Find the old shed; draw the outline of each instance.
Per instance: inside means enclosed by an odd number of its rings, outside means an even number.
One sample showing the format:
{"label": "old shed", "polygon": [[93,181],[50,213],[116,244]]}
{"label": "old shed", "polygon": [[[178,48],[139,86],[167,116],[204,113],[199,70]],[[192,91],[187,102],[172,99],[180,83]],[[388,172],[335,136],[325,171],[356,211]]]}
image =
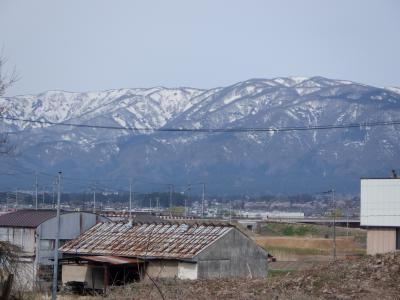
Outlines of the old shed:
{"label": "old shed", "polygon": [[[115,282],[114,275],[121,279],[121,273],[132,278],[143,278],[146,274],[152,277],[165,278],[196,279],[227,277],[265,277],[267,273],[267,252],[261,248],[251,239],[235,227],[230,225],[214,224],[180,224],[176,223],[160,224],[134,224],[127,222],[104,222],[96,225],[75,239],[63,245],[60,249],[67,261],[63,261],[62,272],[63,285],[70,281],[79,281],[88,280],[87,285],[99,287]],[[115,259],[121,259],[123,268],[117,269]],[[127,270],[128,266],[134,274],[128,275]],[[92,282],[91,278],[97,278],[97,285]],[[130,263],[126,263],[126,259],[136,259]],[[113,268],[113,277],[110,273],[111,264]],[[70,274],[81,274],[74,277]]]}

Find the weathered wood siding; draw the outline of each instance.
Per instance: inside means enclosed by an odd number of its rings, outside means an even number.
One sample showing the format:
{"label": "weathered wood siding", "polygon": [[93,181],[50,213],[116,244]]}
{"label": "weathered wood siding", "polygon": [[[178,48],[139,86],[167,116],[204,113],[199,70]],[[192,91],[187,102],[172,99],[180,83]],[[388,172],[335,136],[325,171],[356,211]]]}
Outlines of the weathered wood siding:
{"label": "weathered wood siding", "polygon": [[396,250],[396,228],[371,228],[367,230],[367,254],[372,255],[379,253],[383,253],[392,252]]}

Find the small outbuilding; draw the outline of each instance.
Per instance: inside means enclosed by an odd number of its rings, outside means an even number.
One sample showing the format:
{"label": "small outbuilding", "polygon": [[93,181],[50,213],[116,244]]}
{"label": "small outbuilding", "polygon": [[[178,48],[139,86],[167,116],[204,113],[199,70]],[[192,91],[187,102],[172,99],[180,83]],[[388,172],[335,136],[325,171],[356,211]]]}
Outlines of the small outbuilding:
{"label": "small outbuilding", "polygon": [[104,222],[96,225],[75,239],[67,243],[60,248],[64,258],[62,262],[62,282],[64,286],[71,282],[81,282],[85,284],[86,288],[105,289],[109,284],[118,283],[122,284],[133,279],[139,280],[147,276],[161,278],[197,279],[231,277],[264,278],[267,274],[267,265],[268,253],[250,238],[235,227],[230,225],[216,224],[180,224],[176,223],[158,224],[133,224],[129,222]]}
{"label": "small outbuilding", "polygon": [[374,254],[392,252],[400,249],[400,178],[395,177],[393,178],[366,178],[361,180],[361,203],[360,222],[361,226],[367,230],[367,254]]}

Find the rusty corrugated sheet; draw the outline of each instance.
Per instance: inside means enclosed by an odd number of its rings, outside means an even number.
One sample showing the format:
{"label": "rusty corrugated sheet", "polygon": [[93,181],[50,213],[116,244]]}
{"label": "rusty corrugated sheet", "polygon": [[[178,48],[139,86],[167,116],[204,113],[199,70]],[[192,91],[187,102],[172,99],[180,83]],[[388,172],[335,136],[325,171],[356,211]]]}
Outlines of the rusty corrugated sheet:
{"label": "rusty corrugated sheet", "polygon": [[84,260],[102,263],[106,263],[115,265],[130,264],[136,264],[140,262],[138,259],[127,258],[114,256],[80,256],[79,258]]}
{"label": "rusty corrugated sheet", "polygon": [[152,214],[143,212],[133,212],[130,214],[126,211],[103,211],[105,212],[101,212],[101,215],[108,217],[110,220],[115,221],[119,221],[126,220],[130,218],[136,223],[166,223],[169,221],[165,221],[158,217]]}
{"label": "rusty corrugated sheet", "polygon": [[64,253],[82,255],[107,255],[131,257],[150,258],[191,259],[201,251],[210,245],[216,240],[226,234],[233,227],[228,225],[193,224],[139,224],[131,226],[127,223],[119,222],[105,222],[96,225],[77,238],[69,242],[59,249]]}

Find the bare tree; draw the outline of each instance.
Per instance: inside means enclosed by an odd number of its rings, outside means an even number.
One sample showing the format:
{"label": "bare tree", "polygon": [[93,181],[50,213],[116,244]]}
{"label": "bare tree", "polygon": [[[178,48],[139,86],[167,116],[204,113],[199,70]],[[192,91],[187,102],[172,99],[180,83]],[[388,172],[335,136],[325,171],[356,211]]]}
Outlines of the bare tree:
{"label": "bare tree", "polygon": [[[5,66],[8,60],[4,56],[2,50],[0,53],[0,97],[4,95],[5,91],[19,79],[16,72],[15,67],[11,73],[5,72]],[[9,142],[9,137],[7,133],[0,132],[0,155],[10,154],[14,148]],[[0,117],[5,113],[6,107],[0,105]]]}
{"label": "bare tree", "polygon": [[16,82],[17,82],[19,78],[15,69],[15,67],[11,73],[5,71],[5,66],[7,62],[7,60],[4,55],[2,50],[0,53],[0,96],[3,96],[7,88],[8,88]]}

